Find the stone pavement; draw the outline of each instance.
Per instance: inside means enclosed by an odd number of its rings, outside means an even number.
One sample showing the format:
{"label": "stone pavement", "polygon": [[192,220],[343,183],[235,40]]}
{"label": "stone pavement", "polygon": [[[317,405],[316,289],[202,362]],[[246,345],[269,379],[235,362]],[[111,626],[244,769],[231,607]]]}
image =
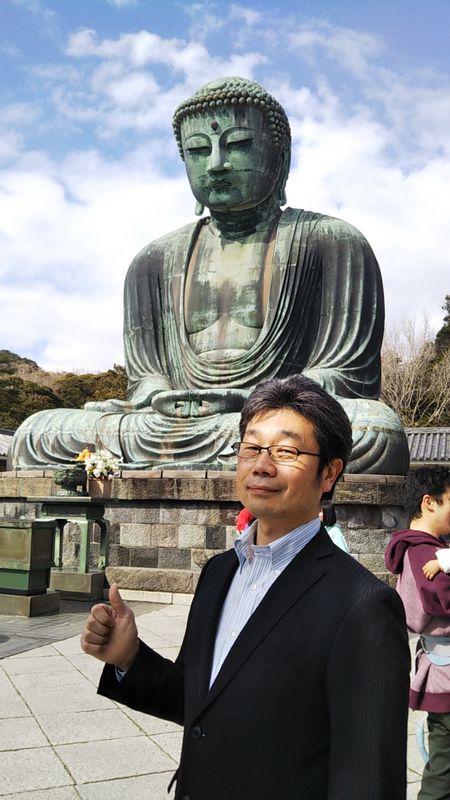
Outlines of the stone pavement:
{"label": "stone pavement", "polygon": [[[31,619],[0,617],[0,705],[0,798],[23,800],[127,800],[171,800],[166,789],[178,763],[182,733],[178,726],[126,708],[96,694],[96,687],[103,664],[80,652],[79,637],[86,613],[84,608],[74,612],[73,605],[69,620],[54,615]],[[183,635],[189,606],[180,604],[160,606],[130,603],[136,610],[140,637],[168,658],[175,658]],[[408,786],[408,800],[416,800],[423,763],[415,741],[416,721],[421,716],[414,712],[410,719]],[[6,650],[12,635],[16,639]],[[187,596],[179,599],[188,605]]]}

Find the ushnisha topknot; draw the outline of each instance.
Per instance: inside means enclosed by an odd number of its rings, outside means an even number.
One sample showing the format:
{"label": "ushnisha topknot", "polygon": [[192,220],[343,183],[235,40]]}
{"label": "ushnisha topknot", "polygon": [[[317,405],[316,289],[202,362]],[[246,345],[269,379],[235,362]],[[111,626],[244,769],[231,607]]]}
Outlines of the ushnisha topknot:
{"label": "ushnisha topknot", "polygon": [[173,128],[180,156],[184,161],[184,156],[181,138],[181,124],[183,119],[210,110],[223,107],[241,105],[253,105],[261,110],[266,117],[273,144],[290,152],[291,140],[290,126],[285,112],[283,108],[274,97],[269,94],[264,88],[254,81],[235,76],[215,80],[203,86],[189,98],[181,103],[175,111],[173,119]]}

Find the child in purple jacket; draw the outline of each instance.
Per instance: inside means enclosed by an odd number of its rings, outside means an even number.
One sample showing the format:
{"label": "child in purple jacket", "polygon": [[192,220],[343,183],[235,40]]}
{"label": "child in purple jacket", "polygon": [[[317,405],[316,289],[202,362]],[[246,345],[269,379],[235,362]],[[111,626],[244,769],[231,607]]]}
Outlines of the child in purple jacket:
{"label": "child in purple jacket", "polygon": [[411,521],[409,529],[395,533],[387,548],[385,558],[388,569],[398,576],[397,589],[404,603],[408,628],[420,635],[416,656],[416,668],[410,691],[410,705],[412,709],[426,710],[428,714],[429,744],[429,760],[424,770],[419,800],[449,800],[450,796],[450,581],[448,575],[429,566],[427,562],[436,560],[436,551],[448,548],[444,537],[450,533],[450,469],[443,467],[425,467],[410,472],[406,478],[405,491],[405,506]]}

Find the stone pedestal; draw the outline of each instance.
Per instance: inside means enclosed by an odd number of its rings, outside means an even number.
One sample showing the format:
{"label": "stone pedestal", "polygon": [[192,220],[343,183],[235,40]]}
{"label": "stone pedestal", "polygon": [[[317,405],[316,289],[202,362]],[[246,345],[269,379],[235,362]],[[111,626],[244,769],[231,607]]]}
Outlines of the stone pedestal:
{"label": "stone pedestal", "polygon": [[[116,581],[120,587],[133,592],[146,592],[150,600],[154,592],[171,596],[191,594],[195,588],[202,566],[209,557],[231,547],[235,534],[235,520],[241,506],[236,495],[233,472],[207,472],[199,470],[174,472],[123,471],[122,476],[111,480],[111,498],[104,498],[105,517],[109,522],[109,556],[106,576],[109,582]],[[403,503],[403,477],[348,475],[337,485],[334,501],[338,520],[344,532],[352,555],[381,578],[393,582],[384,565],[384,552],[391,533],[407,526]],[[34,474],[24,471],[0,474],[0,515],[32,518],[40,516],[41,505],[29,496],[57,494],[51,471]],[[65,567],[76,571],[80,545],[79,531],[74,526],[68,526],[65,547]],[[101,532],[94,520],[89,520],[89,539],[90,569],[97,568],[101,545]]]}
{"label": "stone pedestal", "polygon": [[0,593],[26,595],[45,594],[50,581],[50,569],[53,563],[54,543],[56,524],[49,520],[42,522],[38,521],[2,519],[0,523]]}
{"label": "stone pedestal", "polygon": [[44,594],[32,595],[0,594],[0,615],[23,616],[29,617],[43,615],[43,614],[59,612],[60,599],[58,592],[49,590]]}
{"label": "stone pedestal", "polygon": [[84,600],[95,601],[103,599],[103,590],[105,582],[105,571],[93,571],[86,573],[79,572],[71,569],[52,569],[50,579],[50,588],[58,591],[62,599],[73,600]]}

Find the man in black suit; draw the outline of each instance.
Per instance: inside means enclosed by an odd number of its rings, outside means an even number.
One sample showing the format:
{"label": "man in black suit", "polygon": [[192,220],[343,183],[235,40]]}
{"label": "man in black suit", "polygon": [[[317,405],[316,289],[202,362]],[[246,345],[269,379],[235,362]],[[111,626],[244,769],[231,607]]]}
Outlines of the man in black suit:
{"label": "man in black suit", "polygon": [[136,709],[184,724],[184,739],[176,792],[176,800],[403,800],[406,796],[406,734],[409,675],[409,652],[402,604],[396,593],[333,544],[317,518],[322,500],[331,498],[336,481],[344,469],[352,447],[351,424],[339,403],[312,381],[300,375],[270,380],[256,388],[244,404],[240,426],[241,442],[236,444],[238,495],[257,521],[235,542],[235,548],[212,558],[202,570],[182,646],[175,663],[163,658],[138,639],[134,615],[122,601],[116,585],[110,588],[110,605],[94,605],[82,636],[82,650],[106,662],[98,692]]}

